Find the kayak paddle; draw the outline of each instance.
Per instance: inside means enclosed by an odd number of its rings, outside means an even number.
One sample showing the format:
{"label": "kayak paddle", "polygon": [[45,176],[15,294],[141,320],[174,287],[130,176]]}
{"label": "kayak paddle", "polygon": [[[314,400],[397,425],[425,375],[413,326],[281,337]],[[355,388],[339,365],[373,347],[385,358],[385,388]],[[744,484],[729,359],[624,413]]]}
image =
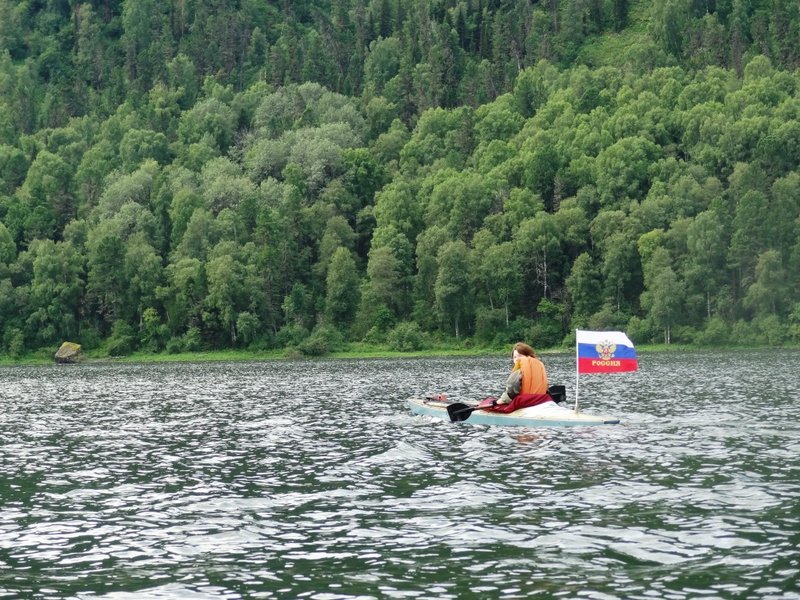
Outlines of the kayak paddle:
{"label": "kayak paddle", "polygon": [[452,403],[447,406],[447,409],[451,422],[459,422],[467,420],[472,413],[476,410],[490,407],[496,405],[496,400],[492,399],[492,401],[488,403],[484,401],[474,406],[470,406],[463,403]]}
{"label": "kayak paddle", "polygon": [[566,400],[566,389],[564,385],[554,385],[547,388],[547,393],[550,395],[554,402],[558,403],[562,402]]}

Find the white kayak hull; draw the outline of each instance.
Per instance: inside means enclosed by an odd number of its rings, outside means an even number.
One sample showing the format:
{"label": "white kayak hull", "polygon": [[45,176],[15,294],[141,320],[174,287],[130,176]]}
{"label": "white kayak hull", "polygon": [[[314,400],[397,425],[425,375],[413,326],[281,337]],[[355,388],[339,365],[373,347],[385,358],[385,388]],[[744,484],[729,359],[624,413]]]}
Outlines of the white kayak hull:
{"label": "white kayak hull", "polygon": [[[540,405],[520,409],[511,413],[501,413],[484,410],[474,410],[465,422],[473,424],[531,427],[592,426],[620,424],[620,420],[614,417],[602,415],[593,415],[560,406],[554,402],[546,402]],[[450,421],[447,409],[449,403],[433,399],[419,398],[408,398],[407,403],[414,414],[423,415],[435,417]]]}

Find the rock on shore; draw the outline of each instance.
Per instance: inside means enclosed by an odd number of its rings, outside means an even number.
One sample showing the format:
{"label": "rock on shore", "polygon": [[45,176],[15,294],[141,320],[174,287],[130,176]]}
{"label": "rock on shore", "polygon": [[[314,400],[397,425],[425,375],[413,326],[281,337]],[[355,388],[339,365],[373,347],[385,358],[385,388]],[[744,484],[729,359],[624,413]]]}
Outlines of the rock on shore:
{"label": "rock on shore", "polygon": [[81,349],[81,345],[70,342],[63,342],[61,346],[55,355],[55,361],[60,364],[70,364],[78,362],[81,358],[82,353]]}

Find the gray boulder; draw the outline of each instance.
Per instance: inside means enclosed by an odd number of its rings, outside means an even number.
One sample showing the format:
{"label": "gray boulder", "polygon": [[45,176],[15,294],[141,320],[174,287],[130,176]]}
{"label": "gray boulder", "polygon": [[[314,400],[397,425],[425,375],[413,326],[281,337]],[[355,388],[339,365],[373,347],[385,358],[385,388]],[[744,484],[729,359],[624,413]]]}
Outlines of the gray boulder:
{"label": "gray boulder", "polygon": [[63,342],[61,346],[55,355],[55,361],[60,364],[70,364],[78,362],[82,357],[82,350],[80,345],[72,342]]}

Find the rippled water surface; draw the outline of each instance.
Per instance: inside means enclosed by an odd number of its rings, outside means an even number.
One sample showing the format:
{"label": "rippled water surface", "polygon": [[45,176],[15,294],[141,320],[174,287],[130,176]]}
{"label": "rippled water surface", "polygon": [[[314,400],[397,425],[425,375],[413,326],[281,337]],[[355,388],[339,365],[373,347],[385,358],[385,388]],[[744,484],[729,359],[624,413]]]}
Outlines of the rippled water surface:
{"label": "rippled water surface", "polygon": [[[638,373],[580,377],[582,410],[619,415],[622,425],[600,428],[517,429],[457,424],[412,415],[403,402],[408,396],[444,392],[454,399],[471,400],[498,394],[510,362],[504,358],[388,360],[0,368],[0,598],[466,598],[799,598],[800,550],[800,353],[793,351],[642,355]],[[545,356],[551,381],[575,390],[574,355]]]}

